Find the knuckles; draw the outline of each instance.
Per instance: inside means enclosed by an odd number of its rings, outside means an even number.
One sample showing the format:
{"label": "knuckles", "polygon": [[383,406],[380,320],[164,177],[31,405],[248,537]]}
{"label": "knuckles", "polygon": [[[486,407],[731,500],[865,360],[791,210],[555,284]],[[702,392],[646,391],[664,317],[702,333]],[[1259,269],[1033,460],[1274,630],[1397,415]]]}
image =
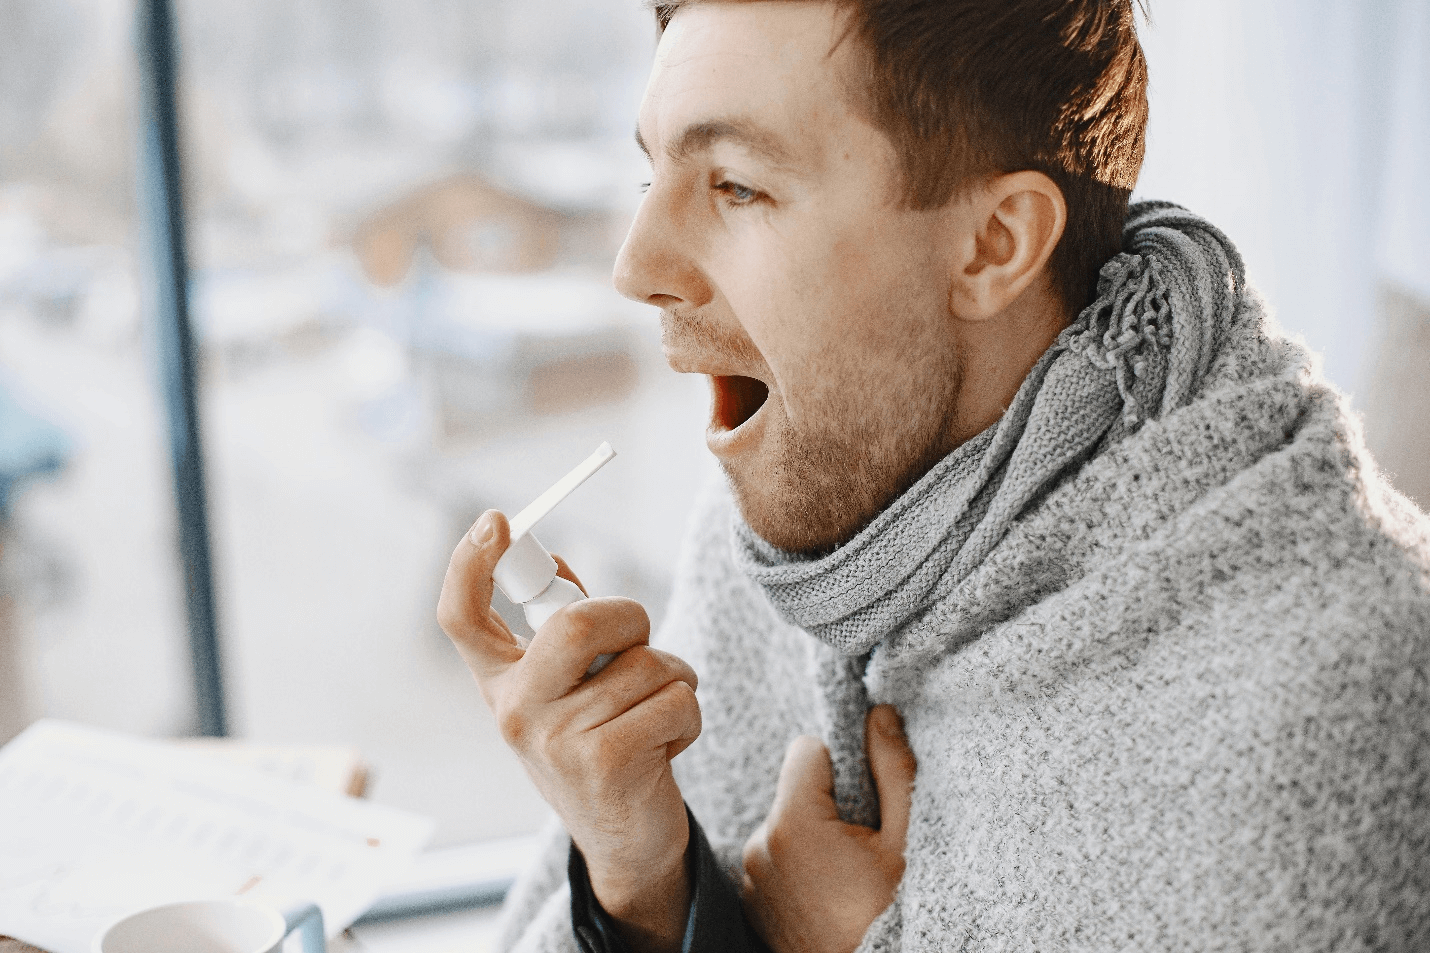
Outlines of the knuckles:
{"label": "knuckles", "polygon": [[551,623],[559,625],[566,640],[583,645],[601,639],[602,635],[614,628],[623,633],[623,648],[645,642],[649,634],[649,618],[643,606],[631,599],[605,597],[581,600],[566,607]]}
{"label": "knuckles", "polygon": [[518,751],[526,751],[530,745],[532,733],[530,720],[523,706],[510,700],[504,698],[496,700],[492,707],[499,731],[503,739],[509,746]]}
{"label": "knuckles", "polygon": [[764,829],[763,848],[772,863],[778,864],[782,859],[790,856],[801,844],[803,840],[783,819],[772,814],[770,822]]}
{"label": "knuckles", "polygon": [[659,681],[669,674],[667,662],[646,646],[635,646],[624,651],[623,660],[630,676],[643,684]]}
{"label": "knuckles", "polygon": [[601,628],[600,614],[592,611],[593,607],[589,599],[571,604],[562,610],[546,625],[558,628],[566,641],[583,644],[591,640]]}
{"label": "knuckles", "polygon": [[694,688],[687,682],[680,680],[672,683],[672,691],[677,712],[685,718],[685,729],[681,736],[696,737],[700,734],[703,727],[703,714]]}
{"label": "knuckles", "polygon": [[[669,685],[679,685],[684,687],[692,702],[694,698],[695,673],[684,661],[673,655],[645,645],[635,645],[621,651],[617,677],[623,682],[633,685],[645,686],[647,691],[662,689]],[[673,697],[677,699],[684,699],[684,694]]]}
{"label": "knuckles", "polygon": [[757,883],[761,882],[765,879],[766,867],[766,853],[764,847],[761,828],[757,830],[745,844],[742,851],[742,866],[748,878]]}
{"label": "knuckles", "polygon": [[627,626],[643,640],[648,638],[650,631],[650,621],[648,613],[643,605],[631,599],[620,597],[615,597],[604,601],[614,610],[625,616]]}
{"label": "knuckles", "polygon": [[585,744],[580,745],[583,765],[589,777],[602,777],[612,772],[612,769],[629,761],[631,752],[624,740],[614,737],[612,733],[597,731],[588,733]]}

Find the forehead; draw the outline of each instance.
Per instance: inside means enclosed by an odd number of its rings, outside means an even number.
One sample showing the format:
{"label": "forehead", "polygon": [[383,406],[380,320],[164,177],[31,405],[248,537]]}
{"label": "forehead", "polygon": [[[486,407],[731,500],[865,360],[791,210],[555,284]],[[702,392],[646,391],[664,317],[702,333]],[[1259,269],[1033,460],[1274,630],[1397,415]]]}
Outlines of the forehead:
{"label": "forehead", "polygon": [[673,146],[683,130],[700,123],[733,123],[755,126],[778,137],[796,157],[811,158],[824,151],[848,124],[860,122],[847,105],[842,86],[855,40],[845,38],[845,15],[835,3],[810,0],[706,0],[681,7],[663,33],[641,109],[638,133],[652,150]]}

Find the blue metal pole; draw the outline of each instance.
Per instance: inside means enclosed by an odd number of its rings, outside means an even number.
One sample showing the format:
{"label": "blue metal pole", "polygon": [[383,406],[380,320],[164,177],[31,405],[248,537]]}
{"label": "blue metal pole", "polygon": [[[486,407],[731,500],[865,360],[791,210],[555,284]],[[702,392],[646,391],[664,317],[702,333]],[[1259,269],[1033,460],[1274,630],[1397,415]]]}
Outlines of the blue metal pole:
{"label": "blue metal pole", "polygon": [[137,11],[140,88],[140,165],[142,212],[151,280],[154,332],[163,399],[168,415],[170,453],[178,515],[180,556],[183,568],[199,733],[209,736],[227,735],[226,709],[216,617],[199,415],[196,394],[195,347],[189,319],[188,276],[176,92],[176,62],[173,11],[170,0],[138,0]]}

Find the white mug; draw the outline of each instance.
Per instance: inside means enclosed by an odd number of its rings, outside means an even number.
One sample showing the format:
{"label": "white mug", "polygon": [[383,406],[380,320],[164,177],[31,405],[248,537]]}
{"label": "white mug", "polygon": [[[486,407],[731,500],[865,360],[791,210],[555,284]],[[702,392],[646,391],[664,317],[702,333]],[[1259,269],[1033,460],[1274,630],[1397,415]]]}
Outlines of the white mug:
{"label": "white mug", "polygon": [[279,953],[286,937],[296,929],[300,929],[303,953],[326,953],[322,913],[315,905],[304,905],[284,914],[242,898],[174,903],[152,908],[124,917],[102,932],[94,942],[94,953]]}

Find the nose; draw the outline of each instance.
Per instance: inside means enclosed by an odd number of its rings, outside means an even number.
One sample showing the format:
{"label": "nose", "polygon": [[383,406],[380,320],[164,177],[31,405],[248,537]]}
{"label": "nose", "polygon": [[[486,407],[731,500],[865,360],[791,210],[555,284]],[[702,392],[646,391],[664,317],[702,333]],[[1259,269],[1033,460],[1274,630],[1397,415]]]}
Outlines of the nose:
{"label": "nose", "polygon": [[678,196],[653,185],[640,206],[615,262],[613,281],[617,290],[629,299],[663,308],[703,306],[711,299],[710,285],[700,266],[697,230],[682,212]]}

